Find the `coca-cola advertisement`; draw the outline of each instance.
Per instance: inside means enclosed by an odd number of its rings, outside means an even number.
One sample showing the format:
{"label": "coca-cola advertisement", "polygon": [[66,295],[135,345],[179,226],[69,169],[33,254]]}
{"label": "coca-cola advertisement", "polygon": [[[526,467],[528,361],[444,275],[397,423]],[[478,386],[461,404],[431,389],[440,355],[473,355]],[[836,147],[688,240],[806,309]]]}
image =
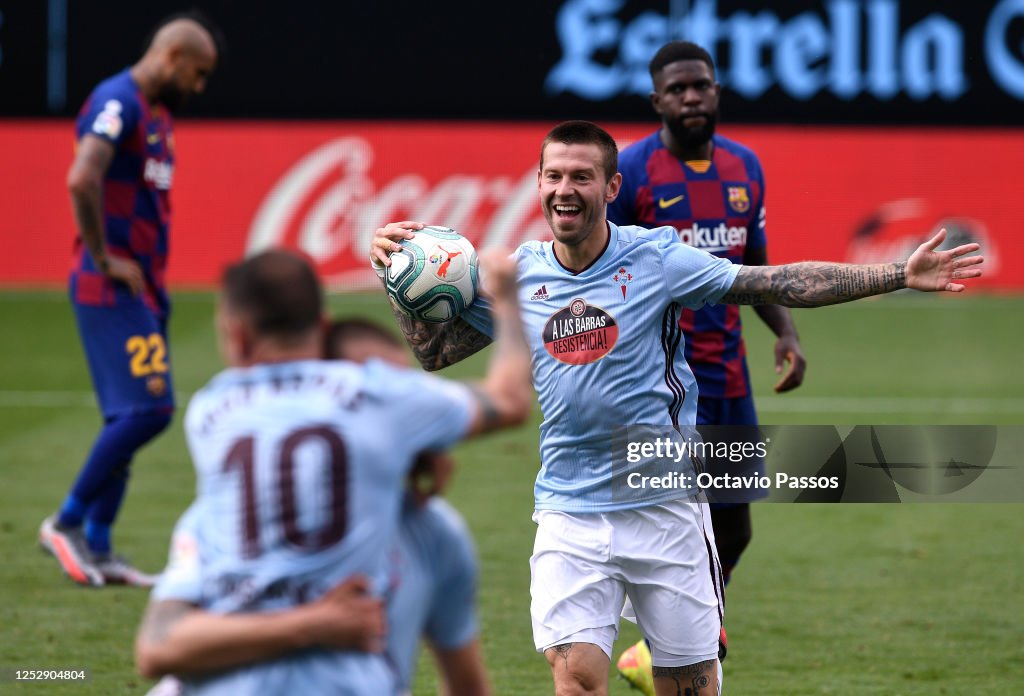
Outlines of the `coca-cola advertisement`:
{"label": "coca-cola advertisement", "polygon": [[[480,247],[512,247],[527,239],[544,238],[548,232],[538,202],[537,177],[540,142],[553,123],[184,122],[177,128],[169,277],[172,287],[213,286],[226,263],[263,248],[280,245],[302,249],[314,259],[334,290],[369,289],[375,282],[366,252],[374,229],[390,221],[409,219],[456,228]],[[722,133],[755,149],[766,171],[767,231],[771,263],[812,259],[869,262],[903,259],[938,226],[947,226],[955,240],[979,240],[986,254],[986,274],[974,287],[1005,290],[1024,288],[1024,267],[1002,262],[1024,252],[1021,217],[1010,203],[1024,153],[1024,133],[1018,130],[882,129],[723,126]],[[10,166],[0,168],[0,283],[57,285],[65,282],[74,232],[64,178],[75,146],[70,121],[0,121],[0,148]],[[656,125],[603,123],[623,146],[651,132]]]}

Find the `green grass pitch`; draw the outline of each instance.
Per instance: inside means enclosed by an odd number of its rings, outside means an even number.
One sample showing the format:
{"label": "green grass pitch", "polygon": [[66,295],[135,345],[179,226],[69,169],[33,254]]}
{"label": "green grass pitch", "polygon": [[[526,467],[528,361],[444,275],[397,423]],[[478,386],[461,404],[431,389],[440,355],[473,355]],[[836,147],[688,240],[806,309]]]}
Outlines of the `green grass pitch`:
{"label": "green grass pitch", "polygon": [[[729,658],[725,664],[727,694],[1003,694],[1019,691],[1024,678],[1020,625],[1024,612],[1024,506],[1007,504],[847,505],[777,505],[754,507],[755,538],[728,588]],[[141,694],[149,684],[132,673],[131,642],[147,595],[140,590],[112,588],[96,591],[75,587],[35,545],[38,523],[58,506],[90,443],[99,422],[70,311],[63,292],[0,292],[0,668],[89,668],[89,682],[65,685],[0,683],[0,693]],[[751,313],[746,313],[749,360],[764,423],[868,424],[893,423],[1024,423],[1024,371],[1020,367],[1024,298],[967,295],[960,297],[897,296],[840,307],[795,312],[809,364],[805,386],[790,395],[774,396],[770,335]],[[461,468],[448,496],[468,519],[477,540],[482,567],[480,607],[487,660],[498,694],[550,694],[547,663],[533,651],[530,634],[527,560],[533,543],[532,482],[538,466],[536,422],[520,430],[463,446],[457,452]],[[170,528],[193,494],[194,479],[183,440],[179,413],[174,426],[139,456],[115,537],[117,547],[146,569],[158,569],[165,560]],[[171,341],[176,386],[182,402],[220,367],[213,336],[211,295],[181,292],[176,296]],[[389,319],[385,303],[378,295],[332,296],[332,310]],[[416,694],[434,694],[435,680],[424,658]],[[484,356],[447,371],[457,377],[482,374]],[[636,640],[636,629],[624,624],[617,651]],[[631,693],[623,682],[612,679],[611,694]],[[400,423],[381,435],[400,437]]]}

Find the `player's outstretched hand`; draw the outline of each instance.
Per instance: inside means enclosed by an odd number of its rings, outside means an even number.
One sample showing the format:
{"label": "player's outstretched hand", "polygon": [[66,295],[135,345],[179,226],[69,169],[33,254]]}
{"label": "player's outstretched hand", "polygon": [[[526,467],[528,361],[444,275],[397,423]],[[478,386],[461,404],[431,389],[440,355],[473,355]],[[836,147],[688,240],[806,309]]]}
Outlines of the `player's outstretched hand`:
{"label": "player's outstretched hand", "polygon": [[958,281],[982,276],[982,270],[974,267],[984,262],[984,257],[980,255],[972,256],[967,255],[980,249],[980,245],[976,243],[965,244],[950,250],[936,251],[937,247],[946,239],[946,229],[941,229],[934,237],[918,247],[908,260],[906,266],[906,287],[929,292],[939,291],[962,292],[966,287]]}
{"label": "player's outstretched hand", "polygon": [[366,652],[382,652],[386,646],[387,626],[384,604],[381,599],[370,595],[370,582],[365,576],[355,574],[333,588],[309,607],[316,619],[311,626],[316,644],[331,648],[360,650]]}
{"label": "player's outstretched hand", "polygon": [[[784,334],[778,338],[774,346],[776,374],[782,374],[780,381],[774,387],[774,392],[781,393],[795,389],[802,384],[806,367],[806,360],[803,354],[798,338],[793,334]],[[783,372],[786,362],[790,365],[783,375]]]}
{"label": "player's outstretched hand", "polygon": [[107,256],[108,266],[105,275],[113,280],[124,283],[130,290],[134,296],[138,296],[143,290],[145,281],[142,269],[134,260],[113,256]]}
{"label": "player's outstretched hand", "polygon": [[507,250],[492,249],[481,253],[479,257],[481,286],[484,293],[495,299],[506,299],[514,302],[516,293],[516,278],[517,270],[516,263]]}
{"label": "player's outstretched hand", "polygon": [[403,239],[411,239],[414,235],[415,231],[423,229],[427,224],[415,221],[402,221],[389,223],[375,231],[371,244],[370,253],[371,262],[378,266],[391,266],[389,254],[401,249],[399,241]]}

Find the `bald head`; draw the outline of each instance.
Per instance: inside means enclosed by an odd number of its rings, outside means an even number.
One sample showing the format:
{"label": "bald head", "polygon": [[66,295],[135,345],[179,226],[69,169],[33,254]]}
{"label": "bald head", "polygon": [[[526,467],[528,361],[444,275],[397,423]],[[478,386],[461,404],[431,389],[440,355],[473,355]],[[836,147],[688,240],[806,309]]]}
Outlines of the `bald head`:
{"label": "bald head", "polygon": [[217,50],[215,42],[209,31],[195,20],[184,18],[172,20],[158,29],[148,49],[159,53],[175,50],[182,50],[190,52],[198,56],[204,56],[215,62],[217,57]]}
{"label": "bald head", "polygon": [[162,104],[173,113],[179,111],[192,95],[202,93],[218,59],[217,42],[211,32],[199,21],[186,17],[179,17],[170,20],[159,26],[140,61],[133,68],[133,76],[151,102]]}

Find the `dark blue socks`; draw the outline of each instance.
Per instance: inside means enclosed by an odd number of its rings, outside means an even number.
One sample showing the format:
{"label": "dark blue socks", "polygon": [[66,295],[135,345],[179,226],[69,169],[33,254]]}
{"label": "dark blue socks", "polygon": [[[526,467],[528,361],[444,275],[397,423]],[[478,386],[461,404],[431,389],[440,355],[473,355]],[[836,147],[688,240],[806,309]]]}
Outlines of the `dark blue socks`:
{"label": "dark blue socks", "polygon": [[171,422],[172,412],[152,411],[115,417],[108,420],[99,435],[74,485],[60,510],[59,522],[62,526],[77,527],[86,519],[86,539],[91,550],[101,553],[110,552],[110,528],[116,517],[126,490],[130,463],[137,450],[161,433]]}

